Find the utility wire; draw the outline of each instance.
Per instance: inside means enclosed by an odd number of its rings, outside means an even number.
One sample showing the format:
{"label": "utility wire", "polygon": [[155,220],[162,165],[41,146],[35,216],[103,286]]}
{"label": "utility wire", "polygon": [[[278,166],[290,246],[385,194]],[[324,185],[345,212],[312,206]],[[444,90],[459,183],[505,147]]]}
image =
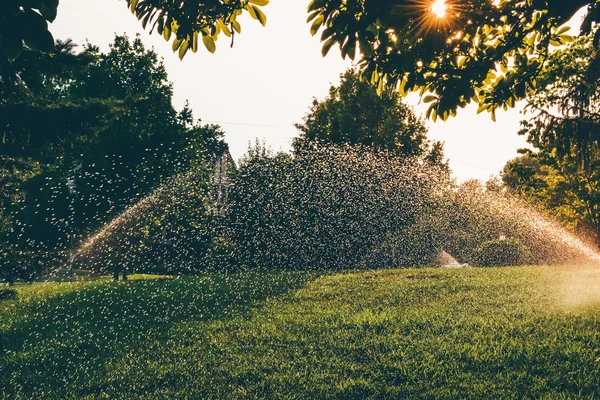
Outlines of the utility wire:
{"label": "utility wire", "polygon": [[468,166],[482,170],[489,171],[487,172],[497,173],[498,171],[493,170],[475,165],[471,164],[456,160],[457,159],[450,159],[451,162],[454,162]]}
{"label": "utility wire", "polygon": [[98,16],[105,18],[112,18],[109,16],[93,12],[75,7],[64,4],[61,4],[60,7],[64,7],[67,8],[81,12],[93,15]]}
{"label": "utility wire", "polygon": [[84,35],[88,35],[89,37],[89,32],[87,33],[85,33],[79,30],[74,29],[61,26],[56,24],[52,24],[49,28],[51,32],[54,28],[65,30],[78,33]]}
{"label": "utility wire", "polygon": [[74,17],[66,15],[61,14],[60,17],[61,18],[65,18],[82,22],[88,24],[111,29],[115,29],[115,28],[108,25],[100,24],[90,21]]}
{"label": "utility wire", "polygon": [[201,122],[206,123],[210,123],[228,125],[248,126],[259,127],[285,128],[293,128],[293,126],[291,125],[281,125],[259,124],[252,124],[246,123],[230,122],[222,121],[206,120],[202,120],[201,118]]}

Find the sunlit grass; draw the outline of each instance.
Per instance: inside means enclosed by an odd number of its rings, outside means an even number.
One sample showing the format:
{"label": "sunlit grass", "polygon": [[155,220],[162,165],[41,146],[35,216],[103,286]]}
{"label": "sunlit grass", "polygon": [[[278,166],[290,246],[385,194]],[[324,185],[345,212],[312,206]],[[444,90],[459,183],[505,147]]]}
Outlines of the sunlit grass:
{"label": "sunlit grass", "polygon": [[0,391],[6,398],[25,397],[64,398],[265,398],[559,398],[596,396],[600,381],[600,303],[588,293],[585,302],[570,302],[568,282],[600,276],[595,272],[564,267],[517,267],[482,269],[416,269],[360,272],[318,276],[304,273],[254,273],[121,282],[100,281],[85,283],[37,285],[19,287],[20,300],[0,302],[0,344],[2,348]]}

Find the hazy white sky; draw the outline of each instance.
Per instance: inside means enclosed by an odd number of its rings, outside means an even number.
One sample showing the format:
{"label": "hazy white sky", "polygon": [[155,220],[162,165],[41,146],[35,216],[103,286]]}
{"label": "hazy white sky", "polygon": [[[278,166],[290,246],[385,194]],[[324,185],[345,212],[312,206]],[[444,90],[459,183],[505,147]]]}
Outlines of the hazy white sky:
{"label": "hazy white sky", "polygon": [[[140,33],[145,44],[154,48],[163,57],[170,79],[174,83],[175,105],[180,109],[188,99],[197,118],[222,125],[233,156],[236,161],[246,151],[249,142],[258,137],[275,150],[290,150],[291,139],[298,134],[292,124],[301,121],[314,97],[324,98],[331,83],[337,84],[340,74],[351,65],[348,60],[344,61],[334,48],[325,59],[320,54],[321,47],[318,38],[310,36],[305,9],[309,0],[274,0],[264,9],[268,19],[266,28],[248,17],[242,20],[242,34],[236,36],[234,48],[223,36],[217,44],[217,52],[212,54],[202,50],[195,54],[189,52],[182,63],[161,36],[155,34],[151,36],[142,30],[140,24],[128,11],[124,0],[61,0],[58,17],[51,27],[54,37],[63,39],[70,37],[78,43],[84,43],[86,39],[106,50],[115,33],[133,35]],[[516,149],[525,146],[525,139],[517,134],[522,117],[517,110],[498,113],[496,123],[492,122],[488,113],[476,115],[476,106],[460,110],[457,117],[445,122],[428,122],[429,138],[445,142],[445,152],[455,176],[461,181],[471,178],[486,179],[501,169],[506,161],[516,156]],[[410,97],[407,102],[414,106],[420,115],[427,107],[418,104],[418,97]]]}

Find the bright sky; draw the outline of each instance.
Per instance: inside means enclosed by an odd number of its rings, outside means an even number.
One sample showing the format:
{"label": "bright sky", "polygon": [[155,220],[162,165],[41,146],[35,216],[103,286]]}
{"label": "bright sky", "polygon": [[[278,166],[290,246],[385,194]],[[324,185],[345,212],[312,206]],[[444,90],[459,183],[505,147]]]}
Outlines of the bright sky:
{"label": "bright sky", "polygon": [[[348,60],[344,61],[334,47],[326,58],[321,58],[319,38],[310,36],[305,10],[309,0],[273,0],[264,10],[268,19],[266,28],[248,17],[241,20],[242,34],[236,35],[234,48],[223,36],[218,43],[215,55],[199,49],[197,54],[189,52],[181,63],[169,45],[157,33],[151,36],[142,30],[141,25],[128,11],[125,0],[60,0],[58,19],[49,27],[56,38],[65,39],[69,37],[81,44],[88,40],[106,51],[116,32],[134,37],[139,32],[147,47],[152,47],[163,57],[170,79],[174,85],[175,105],[179,110],[188,99],[196,117],[205,122],[219,123],[224,129],[232,155],[237,161],[257,136],[275,150],[290,150],[292,138],[298,134],[292,123],[301,121],[311,103],[313,97],[324,98],[331,83],[337,84],[341,73],[351,65]],[[517,110],[499,112],[495,124],[487,113],[476,115],[476,106],[460,110],[458,116],[448,121],[434,123],[428,120],[429,138],[445,142],[445,152],[455,176],[461,181],[472,178],[486,180],[501,169],[507,161],[517,155],[516,149],[525,146],[525,140],[517,134],[522,117]],[[413,96],[406,101],[415,107],[420,115],[427,109]]]}

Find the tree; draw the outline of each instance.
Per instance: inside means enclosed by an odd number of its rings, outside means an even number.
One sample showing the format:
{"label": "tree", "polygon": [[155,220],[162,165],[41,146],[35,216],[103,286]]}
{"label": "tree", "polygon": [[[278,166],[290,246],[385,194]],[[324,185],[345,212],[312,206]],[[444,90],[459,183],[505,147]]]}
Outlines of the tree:
{"label": "tree", "polygon": [[559,218],[574,229],[593,232],[600,244],[600,157],[598,133],[600,129],[600,94],[598,85],[600,58],[592,36],[585,36],[552,55],[548,67],[539,77],[539,86],[545,90],[529,95],[527,107],[533,114],[531,120],[523,121],[520,134],[525,135],[536,151],[508,162],[504,169],[502,178],[509,190]]}
{"label": "tree", "polygon": [[13,157],[33,157],[39,161],[43,159],[50,160],[65,156],[59,149],[58,143],[72,142],[76,135],[84,136],[93,124],[101,125],[102,121],[92,116],[110,114],[114,106],[102,101],[93,101],[82,104],[69,97],[69,89],[96,59],[96,55],[88,51],[76,53],[76,44],[69,40],[57,42],[52,53],[46,54],[26,49],[18,59],[10,63],[0,63],[0,140],[3,154]]}
{"label": "tree", "polygon": [[593,169],[585,170],[578,168],[576,157],[563,157],[559,160],[544,151],[535,154],[525,155],[509,161],[504,168],[502,175],[502,179],[509,192],[521,197],[538,209],[557,218],[568,227],[578,232],[595,238],[600,244],[600,180],[599,163],[595,161]]}
{"label": "tree", "polygon": [[558,51],[551,55],[548,66],[538,78],[538,84],[541,90],[528,96],[526,109],[533,115],[530,119],[522,122],[522,129],[519,133],[527,136],[529,142],[536,148],[549,152],[555,149],[557,158],[566,157],[574,157],[577,164],[588,171],[600,157],[600,139],[597,134],[600,127],[600,55],[592,37],[584,36],[565,48]]}
{"label": "tree", "polygon": [[556,0],[550,2],[530,0],[456,0],[440,2],[446,6],[444,12],[433,13],[432,2],[407,0],[394,2],[362,1],[340,2],[332,0],[314,0],[309,6],[311,30],[314,34],[322,28],[323,51],[325,55],[334,44],[339,44],[342,55],[353,58],[358,49],[362,55],[359,64],[363,76],[382,89],[386,86],[396,88],[402,93],[418,91],[426,103],[431,103],[426,115],[444,119],[456,114],[456,109],[474,101],[484,110],[494,113],[498,107],[510,108],[529,91],[535,89],[535,80],[550,52],[551,47],[563,44],[571,39],[560,26],[582,7],[590,5],[595,11],[588,13],[588,19],[596,20],[594,0],[567,2]]}
{"label": "tree", "polygon": [[434,165],[447,169],[447,164],[443,159],[443,144],[435,141],[431,146],[426,137],[427,129],[421,120],[415,114],[412,108],[404,104],[397,92],[389,90],[384,92],[379,96],[373,86],[361,80],[356,71],[350,69],[341,75],[341,80],[339,86],[331,86],[328,97],[322,101],[314,99],[309,111],[304,118],[304,122],[295,126],[301,133],[299,137],[294,139],[293,146],[297,152],[314,144],[359,145],[368,147],[376,151],[384,151],[404,157],[420,157]]}
{"label": "tree", "polygon": [[[442,2],[445,12],[433,13],[432,8],[433,1],[404,0],[389,2],[366,0],[341,1],[337,0],[312,0],[308,7],[311,34],[321,31],[324,56],[335,44],[339,45],[342,56],[354,59],[359,54],[359,65],[362,76],[383,91],[383,87],[392,87],[404,94],[408,92],[419,92],[430,105],[427,116],[444,119],[456,114],[457,109],[473,101],[479,104],[479,111],[489,111],[495,119],[495,109],[512,107],[529,92],[536,90],[536,78],[546,65],[553,46],[559,46],[572,40],[562,25],[584,6],[589,9],[582,26],[582,33],[589,34],[593,23],[600,21],[600,14],[596,0],[549,0],[448,0]],[[213,41],[222,33],[228,36],[232,30],[222,28],[230,25],[235,28],[236,16],[245,10],[262,23],[265,19],[254,5],[267,5],[266,0],[216,2],[208,4],[194,0],[172,3],[155,0],[128,0],[128,5],[145,27],[149,24],[168,40],[175,29],[173,47],[182,58],[189,47],[195,48],[199,32],[210,43],[209,50],[214,51]]]}
{"label": "tree", "polygon": [[296,128],[301,132],[300,137],[294,140],[294,147],[297,149],[309,143],[317,142],[339,144],[357,144],[371,147],[378,151],[388,151],[407,156],[422,156],[427,150],[426,127],[409,106],[402,103],[398,94],[392,91],[386,91],[379,97],[374,88],[366,82],[362,81],[354,70],[349,70],[342,74],[339,86],[331,86],[328,97],[322,101],[315,99],[302,124],[296,124]]}
{"label": "tree", "polygon": [[[116,116],[105,121],[104,127],[81,143],[73,161],[81,166],[74,178],[77,192],[73,206],[75,214],[74,224],[85,236],[98,230],[111,219],[116,217],[135,205],[145,201],[149,207],[123,223],[108,245],[100,248],[112,262],[116,254],[120,261],[112,263],[112,268],[126,271],[168,258],[181,261],[181,267],[190,261],[196,264],[210,238],[210,227],[207,221],[209,165],[227,149],[220,126],[196,123],[188,106],[179,112],[172,105],[173,90],[164,66],[154,51],[145,48],[139,37],[132,40],[125,36],[116,36],[109,53],[98,55],[98,60],[89,69],[86,77],[71,85],[71,96],[82,99],[101,99],[105,101],[121,101],[124,107]],[[99,257],[96,263],[99,269],[106,269],[105,258]],[[156,200],[146,201],[150,197]]]}
{"label": "tree", "polygon": [[[0,218],[2,249],[13,248],[15,254],[57,253],[63,258],[85,238],[141,200],[157,192],[157,188],[176,182],[171,191],[160,190],[163,201],[150,217],[136,220],[131,232],[118,247],[103,249],[124,262],[111,265],[117,271],[126,265],[127,258],[120,250],[136,252],[136,260],[156,261],[161,243],[179,241],[178,254],[197,261],[210,237],[210,227],[207,223],[209,164],[227,150],[220,127],[195,121],[189,106],[178,112],[172,105],[172,88],[163,65],[154,51],[146,50],[139,38],[132,40],[124,36],[117,36],[108,53],[101,53],[97,47],[88,44],[78,53],[73,42],[58,42],[53,53],[49,55],[26,49],[20,57],[0,70],[0,90],[3,95],[0,101],[0,175],[2,179]],[[105,260],[98,254],[98,263],[85,265],[106,271]],[[184,176],[189,171],[188,181],[177,178]],[[179,202],[169,202],[175,195]],[[125,242],[131,245],[126,249],[122,247]]]}
{"label": "tree", "polygon": [[423,163],[416,157],[398,157],[358,145],[339,145],[326,144],[298,152],[293,157],[284,153],[273,155],[261,147],[251,148],[233,177],[227,219],[230,237],[237,246],[241,266],[258,269],[317,269],[326,270],[427,265],[436,255],[442,241],[442,226],[438,224],[442,190],[449,182],[447,174],[438,167]]}

